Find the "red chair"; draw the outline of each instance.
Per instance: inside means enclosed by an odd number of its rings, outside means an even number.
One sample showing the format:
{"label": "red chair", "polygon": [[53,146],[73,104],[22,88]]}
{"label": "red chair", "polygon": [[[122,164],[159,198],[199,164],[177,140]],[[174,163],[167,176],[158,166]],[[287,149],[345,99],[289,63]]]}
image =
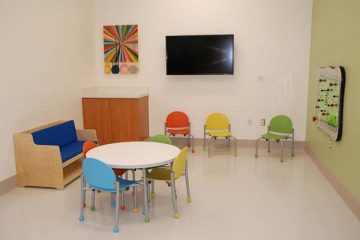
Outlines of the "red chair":
{"label": "red chair", "polygon": [[83,146],[82,150],[85,157],[86,157],[86,153],[90,150],[98,146],[97,145],[95,142],[91,141],[85,141],[83,145]]}
{"label": "red chair", "polygon": [[195,152],[194,147],[194,138],[192,134],[191,133],[191,125],[189,119],[189,117],[183,112],[179,111],[176,111],[169,113],[166,119],[165,126],[165,135],[175,136],[176,135],[182,135],[188,138],[188,144],[189,148],[191,144],[193,154]]}

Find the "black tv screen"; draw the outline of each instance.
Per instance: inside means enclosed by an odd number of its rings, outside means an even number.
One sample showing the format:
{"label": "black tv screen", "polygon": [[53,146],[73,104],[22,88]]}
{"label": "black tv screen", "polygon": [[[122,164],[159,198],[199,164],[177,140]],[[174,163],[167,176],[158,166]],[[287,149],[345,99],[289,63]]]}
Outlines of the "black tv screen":
{"label": "black tv screen", "polygon": [[228,74],[232,76],[234,68],[234,35],[226,34],[228,35],[195,35],[173,36],[166,36],[166,71],[167,75],[224,75]]}

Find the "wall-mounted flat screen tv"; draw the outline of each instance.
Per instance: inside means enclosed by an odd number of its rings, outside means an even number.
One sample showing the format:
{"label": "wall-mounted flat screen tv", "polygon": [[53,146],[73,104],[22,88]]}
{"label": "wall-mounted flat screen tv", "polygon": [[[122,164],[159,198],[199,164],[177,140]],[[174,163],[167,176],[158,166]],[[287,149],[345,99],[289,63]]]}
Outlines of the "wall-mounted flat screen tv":
{"label": "wall-mounted flat screen tv", "polygon": [[232,75],[234,71],[234,34],[227,34],[225,35],[195,35],[173,36],[166,36],[166,71],[167,75]]}

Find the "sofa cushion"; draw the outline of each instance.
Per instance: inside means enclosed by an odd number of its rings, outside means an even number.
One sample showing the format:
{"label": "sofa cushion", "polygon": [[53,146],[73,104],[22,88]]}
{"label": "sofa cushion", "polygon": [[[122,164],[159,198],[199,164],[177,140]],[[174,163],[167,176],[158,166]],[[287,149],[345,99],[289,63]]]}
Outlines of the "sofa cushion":
{"label": "sofa cushion", "polygon": [[72,119],[71,121],[67,121],[54,126],[49,127],[32,133],[33,139],[35,144],[42,145],[56,145],[60,147],[60,148],[70,144],[71,143],[77,141],[77,137],[75,127],[74,121]]}
{"label": "sofa cushion", "polygon": [[83,145],[85,141],[76,141],[72,143],[67,145],[60,148],[60,152],[62,160],[62,162],[64,162],[74,157],[82,152]]}

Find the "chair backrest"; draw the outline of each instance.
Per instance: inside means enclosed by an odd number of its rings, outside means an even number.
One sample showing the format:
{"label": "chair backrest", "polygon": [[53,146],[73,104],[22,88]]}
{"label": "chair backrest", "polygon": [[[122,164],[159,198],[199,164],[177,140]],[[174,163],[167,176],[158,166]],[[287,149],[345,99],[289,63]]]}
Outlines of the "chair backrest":
{"label": "chair backrest", "polygon": [[172,140],[168,137],[164,135],[154,135],[156,136],[152,136],[147,139],[147,141],[152,142],[156,142],[168,144],[172,144]]}
{"label": "chair backrest", "polygon": [[97,144],[92,141],[85,141],[83,145],[83,146],[82,150],[85,157],[86,157],[87,152],[92,149],[98,146],[97,145]]}
{"label": "chair backrest", "polygon": [[179,111],[174,111],[167,115],[166,122],[166,127],[171,128],[182,128],[189,127],[190,125],[189,117],[183,112]]}
{"label": "chair backrest", "polygon": [[206,129],[209,130],[222,130],[229,129],[229,120],[226,115],[225,115],[221,113],[213,113],[209,115],[206,120]]}
{"label": "chair backrest", "polygon": [[269,129],[270,132],[285,133],[292,133],[293,131],[293,126],[292,121],[288,116],[284,115],[278,115],[274,117],[273,117],[270,122]]}
{"label": "chair backrest", "polygon": [[115,190],[114,183],[116,183],[116,177],[112,169],[106,164],[99,160],[92,158],[86,158],[83,160],[82,167],[82,171],[85,179],[89,186],[98,189],[105,191],[112,192],[116,191]]}
{"label": "chair backrest", "polygon": [[174,161],[173,165],[172,170],[175,174],[175,179],[179,177],[185,172],[186,164],[186,159],[189,149],[188,147],[184,147],[177,156]]}

